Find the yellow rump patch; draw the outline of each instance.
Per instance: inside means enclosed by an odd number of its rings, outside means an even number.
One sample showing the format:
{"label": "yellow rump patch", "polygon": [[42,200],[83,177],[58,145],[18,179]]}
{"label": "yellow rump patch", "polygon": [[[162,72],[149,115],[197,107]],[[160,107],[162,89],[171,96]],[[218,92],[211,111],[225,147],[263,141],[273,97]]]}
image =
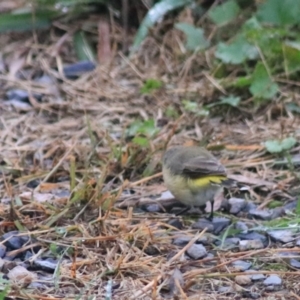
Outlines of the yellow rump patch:
{"label": "yellow rump patch", "polygon": [[188,179],[188,183],[192,189],[193,188],[205,187],[211,184],[212,183],[219,184],[223,183],[221,182],[227,179],[226,178],[225,176],[207,176],[205,177],[200,178],[196,179],[192,179],[190,178]]}

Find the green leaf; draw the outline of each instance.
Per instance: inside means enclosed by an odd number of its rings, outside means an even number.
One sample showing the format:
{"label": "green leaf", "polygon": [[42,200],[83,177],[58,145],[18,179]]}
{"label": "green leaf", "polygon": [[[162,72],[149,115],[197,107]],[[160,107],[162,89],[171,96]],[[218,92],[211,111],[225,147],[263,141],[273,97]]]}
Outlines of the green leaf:
{"label": "green leaf", "polygon": [[273,153],[278,153],[282,152],[282,146],[280,142],[281,141],[275,140],[265,141],[265,146],[268,152]]}
{"label": "green leaf", "polygon": [[214,23],[220,26],[224,25],[233,20],[237,17],[240,11],[240,8],[235,0],[229,0],[218,6],[216,6],[209,11],[208,15]]}
{"label": "green leaf", "polygon": [[252,82],[252,78],[249,76],[244,76],[242,77],[238,77],[234,79],[229,84],[229,86],[240,88],[248,86],[250,86]]}
{"label": "green leaf", "polygon": [[93,48],[91,44],[88,40],[84,32],[82,31],[78,31],[74,34],[73,41],[75,51],[77,58],[81,61],[96,61],[96,56]]}
{"label": "green leaf", "polygon": [[273,82],[268,73],[263,63],[259,61],[256,65],[252,78],[252,82],[250,87],[250,91],[253,96],[257,98],[266,99],[270,99],[275,96],[279,89],[277,84]]}
{"label": "green leaf", "polygon": [[195,112],[194,113],[199,109],[198,103],[196,102],[184,99],[183,101],[182,99],[182,103],[184,107],[184,110],[191,112]]}
{"label": "green leaf", "polygon": [[272,200],[268,205],[267,207],[270,209],[272,209],[278,207],[282,207],[283,204],[282,201],[274,200]]}
{"label": "green leaf", "polygon": [[300,11],[300,0],[268,0],[261,5],[258,10],[257,15],[258,19],[264,22],[272,24],[281,26],[282,25],[293,25],[300,24],[300,17],[299,19]]}
{"label": "green leaf", "polygon": [[186,36],[187,41],[185,46],[187,50],[194,51],[198,50],[202,50],[208,47],[209,46],[209,42],[205,39],[203,30],[192,25],[187,23],[177,23],[174,27],[182,31]]}
{"label": "green leaf", "polygon": [[222,104],[226,104],[231,106],[236,107],[238,106],[241,100],[241,98],[240,97],[236,97],[232,95],[231,95],[227,97],[221,97],[221,99],[219,103]]}
{"label": "green leaf", "polygon": [[140,46],[146,37],[150,28],[154,26],[156,22],[162,20],[165,15],[169,12],[179,8],[183,7],[192,3],[194,1],[190,0],[162,0],[154,5],[148,12],[141,24],[134,39],[133,45],[132,46],[131,53],[135,52]]}
{"label": "green leaf", "polygon": [[289,150],[295,146],[297,142],[295,138],[293,137],[289,137],[287,138],[286,138],[281,141],[283,150]]}
{"label": "green leaf", "polygon": [[14,31],[21,32],[31,30],[39,29],[43,29],[47,28],[51,26],[51,19],[52,19],[60,14],[54,11],[48,11],[39,11],[32,13],[30,12],[14,14],[13,13],[7,14],[1,14],[0,21],[0,32],[5,32]]}
{"label": "green leaf", "polygon": [[179,116],[178,112],[177,111],[174,106],[169,105],[166,109],[165,111],[165,115],[169,118],[178,118]]}
{"label": "green leaf", "polygon": [[159,80],[155,79],[147,79],[146,81],[140,90],[141,93],[144,94],[149,94],[158,89],[162,87],[163,86],[163,82]]}
{"label": "green leaf", "polygon": [[290,73],[296,71],[300,69],[300,43],[298,42],[294,42],[288,41],[284,43],[283,42],[282,48],[284,56],[285,64],[285,69],[286,73]]}
{"label": "green leaf", "polygon": [[217,58],[221,59],[224,63],[239,64],[247,60],[248,59],[254,59],[258,57],[258,52],[256,47],[247,42],[246,38],[244,36],[240,35],[236,37],[236,38],[232,43],[228,45],[223,43],[219,43],[216,50],[215,55]]}
{"label": "green leaf", "polygon": [[289,150],[295,146],[296,142],[297,142],[295,138],[291,137],[289,137],[282,140],[270,140],[265,142],[264,144],[268,152],[273,153],[278,153],[282,152],[286,150]]}
{"label": "green leaf", "polygon": [[149,139],[144,137],[136,136],[138,137],[134,137],[132,141],[136,144],[143,147],[148,147],[149,145]]}
{"label": "green leaf", "polygon": [[151,137],[152,136],[154,136],[158,131],[158,130],[155,126],[155,121],[152,119],[148,120],[143,122],[138,120],[132,123],[127,130],[126,133],[127,136],[134,136],[138,134],[144,134]]}
{"label": "green leaf", "polygon": [[300,198],[298,198],[297,202],[296,211],[295,209],[296,215],[300,215]]}
{"label": "green leaf", "polygon": [[184,99],[182,102],[185,111],[191,112],[198,116],[208,116],[209,114],[209,106],[205,107],[199,107],[199,105],[197,102]]}

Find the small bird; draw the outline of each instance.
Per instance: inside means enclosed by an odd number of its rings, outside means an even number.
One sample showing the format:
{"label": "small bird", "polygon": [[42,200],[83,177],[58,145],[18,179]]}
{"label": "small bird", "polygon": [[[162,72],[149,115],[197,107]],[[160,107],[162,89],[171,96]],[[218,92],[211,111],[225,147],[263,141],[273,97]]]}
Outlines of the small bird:
{"label": "small bird", "polygon": [[190,147],[182,146],[175,146],[166,151],[163,157],[163,175],[164,181],[167,187],[177,200],[189,207],[183,211],[187,211],[189,208],[198,207],[202,209],[206,207],[206,202],[211,201],[211,212],[208,218],[209,220],[213,220],[213,211],[214,197],[217,193],[222,191],[224,185],[230,184],[230,179],[227,179],[226,169],[213,155],[206,150],[206,149],[194,146]]}

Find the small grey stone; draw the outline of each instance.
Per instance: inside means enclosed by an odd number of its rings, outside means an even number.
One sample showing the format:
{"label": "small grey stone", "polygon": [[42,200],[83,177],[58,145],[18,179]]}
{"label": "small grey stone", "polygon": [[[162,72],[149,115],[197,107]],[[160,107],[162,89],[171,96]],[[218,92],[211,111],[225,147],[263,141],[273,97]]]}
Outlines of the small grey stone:
{"label": "small grey stone", "polygon": [[6,252],[6,246],[2,244],[0,244],[0,258],[3,258],[5,256]]}
{"label": "small grey stone", "polygon": [[273,274],[269,276],[262,282],[266,285],[281,285],[282,281],[282,280],[278,275],[274,274]]}
{"label": "small grey stone", "polygon": [[168,224],[178,229],[183,229],[183,224],[177,217],[176,219],[172,219],[168,221]]}
{"label": "small grey stone", "polygon": [[[180,246],[182,247],[188,244],[192,238],[192,237],[185,235],[178,235],[174,237],[172,244],[177,245],[175,246]],[[198,244],[202,244],[205,245],[210,244],[212,243],[211,239],[208,239],[207,235],[203,235],[194,243]]]}
{"label": "small grey stone", "polygon": [[232,265],[233,266],[235,270],[240,271],[245,271],[249,269],[252,265],[252,263],[241,260],[237,260],[233,262]]}
{"label": "small grey stone", "polygon": [[277,242],[279,241],[283,243],[287,243],[292,241],[294,240],[293,233],[291,230],[271,230],[273,231],[268,231],[267,233],[271,238],[273,240]]}
{"label": "small grey stone", "polygon": [[275,218],[281,217],[285,215],[285,211],[283,207],[277,207],[273,209],[272,215],[272,219],[277,219]]}
{"label": "small grey stone", "polygon": [[191,237],[187,236],[186,236],[182,235],[184,236],[179,236],[174,238],[172,244],[176,245],[177,246],[182,246],[182,247],[188,244],[188,243],[191,239]]}
{"label": "small grey stone", "polygon": [[249,297],[252,299],[259,299],[261,296],[262,295],[256,292],[249,292]]}
{"label": "small grey stone", "polygon": [[[0,270],[1,272],[3,267],[5,263],[5,262],[1,257],[0,260]],[[0,278],[2,277],[1,275]]]}
{"label": "small grey stone", "polygon": [[207,258],[211,259],[215,257],[216,256],[212,253],[208,253],[206,257]]}
{"label": "small grey stone", "polygon": [[243,233],[237,234],[236,236],[243,240],[261,240],[264,245],[268,244],[267,243],[267,239],[266,236],[263,235],[254,231],[253,232]]}
{"label": "small grey stone", "polygon": [[235,229],[239,230],[243,233],[248,233],[248,226],[246,225],[247,224],[241,221],[237,221],[239,222],[236,222],[234,228],[235,226]]}
{"label": "small grey stone", "polygon": [[56,269],[58,262],[57,260],[50,258],[46,258],[48,259],[37,259],[34,261],[34,265],[42,270],[49,272],[53,272]]}
{"label": "small grey stone", "polygon": [[246,204],[246,200],[245,199],[237,198],[231,198],[228,200],[230,207],[230,213],[233,214],[237,214],[244,208]]}
{"label": "small grey stone", "polygon": [[2,235],[2,240],[6,240],[6,239],[8,240],[4,243],[7,248],[15,250],[18,249],[22,248],[22,247],[24,243],[20,236],[16,236],[20,233],[17,231],[11,231]]}
{"label": "small grey stone", "polygon": [[9,100],[13,100],[14,99],[21,101],[28,101],[29,95],[29,94],[26,90],[18,89],[14,89],[7,91],[6,95]]}
{"label": "small grey stone", "polygon": [[25,268],[21,266],[17,266],[15,267],[9,271],[7,275],[10,280],[16,284],[23,286],[27,286],[33,281],[37,278],[37,276],[36,274],[29,271]]}
{"label": "small grey stone", "polygon": [[181,287],[184,286],[184,280],[183,275],[180,270],[176,268],[173,273],[170,277],[166,285],[168,286],[168,289],[171,294],[176,294],[179,292],[178,287],[176,283],[177,281]]}
{"label": "small grey stone", "polygon": [[257,205],[250,201],[247,201],[242,211],[244,212],[248,212],[253,209],[256,209]]}
{"label": "small grey stone", "polygon": [[299,255],[297,253],[285,252],[278,252],[278,254],[277,254],[281,259],[282,260],[283,260],[288,263],[292,257],[293,258],[295,255]]}
{"label": "small grey stone", "polygon": [[300,261],[296,259],[292,258],[291,260],[290,258],[290,264],[292,267],[300,269]]}
{"label": "small grey stone", "polygon": [[226,238],[223,243],[219,240],[214,243],[218,246],[220,246],[223,248],[221,249],[225,249],[227,250],[232,249],[238,246],[240,239],[238,238],[234,238],[235,237],[231,238]]}
{"label": "small grey stone", "polygon": [[267,277],[263,274],[252,274],[254,275],[250,275],[252,281],[257,281],[265,279]]}
{"label": "small grey stone", "polygon": [[207,232],[213,232],[214,228],[214,225],[209,220],[205,219],[201,218],[203,219],[199,219],[197,222],[193,223],[191,227],[194,229],[204,230],[206,227],[207,229],[206,233]]}
{"label": "small grey stone", "polygon": [[63,72],[65,76],[69,79],[76,79],[85,73],[90,72],[95,69],[96,65],[94,62],[88,61],[82,61],[66,66],[63,67]]}
{"label": "small grey stone", "polygon": [[299,238],[296,242],[296,246],[300,247],[300,240]]}
{"label": "small grey stone", "polygon": [[241,242],[240,240],[239,247],[240,251],[245,251],[255,249],[260,249],[264,248],[264,245],[261,240],[242,240]]}
{"label": "small grey stone", "polygon": [[243,286],[244,285],[249,285],[251,283],[251,279],[250,276],[246,275],[237,275],[235,278],[235,282],[238,284]]}
{"label": "small grey stone", "polygon": [[295,210],[297,206],[297,201],[299,200],[294,201],[290,202],[285,205],[284,206],[284,210],[291,211]]}
{"label": "small grey stone", "polygon": [[223,294],[227,294],[232,293],[234,292],[233,288],[230,286],[221,286],[218,288],[218,292]]}
{"label": "small grey stone", "polygon": [[5,257],[3,259],[7,261],[11,261],[15,260],[16,256],[18,255],[16,254],[12,254],[9,252],[7,253],[6,253]]}
{"label": "small grey stone", "polygon": [[193,244],[188,248],[186,252],[192,259],[200,259],[206,256],[207,254],[206,248],[203,245],[199,244]]}
{"label": "small grey stone", "polygon": [[150,204],[145,206],[145,210],[148,212],[162,212],[163,210],[161,206],[157,204]]}
{"label": "small grey stone", "polygon": [[223,217],[214,217],[212,222],[214,227],[214,233],[217,234],[218,234],[223,230],[230,225],[231,221],[230,219]]}
{"label": "small grey stone", "polygon": [[29,260],[33,255],[34,254],[30,251],[26,251],[24,258],[25,261]]}
{"label": "small grey stone", "polygon": [[248,212],[249,214],[249,215],[258,219],[263,220],[270,220],[272,219],[273,211],[271,210],[264,210],[256,209],[252,209]]}

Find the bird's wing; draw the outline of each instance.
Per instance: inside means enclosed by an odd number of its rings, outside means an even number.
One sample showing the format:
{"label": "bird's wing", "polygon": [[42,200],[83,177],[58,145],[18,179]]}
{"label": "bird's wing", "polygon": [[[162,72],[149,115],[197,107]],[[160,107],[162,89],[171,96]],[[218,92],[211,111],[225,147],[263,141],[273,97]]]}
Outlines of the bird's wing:
{"label": "bird's wing", "polygon": [[200,156],[195,158],[191,159],[184,164],[183,169],[183,174],[184,174],[189,177],[195,178],[199,178],[210,175],[221,176],[226,176],[226,170],[223,165],[214,158],[212,157],[204,157]]}

